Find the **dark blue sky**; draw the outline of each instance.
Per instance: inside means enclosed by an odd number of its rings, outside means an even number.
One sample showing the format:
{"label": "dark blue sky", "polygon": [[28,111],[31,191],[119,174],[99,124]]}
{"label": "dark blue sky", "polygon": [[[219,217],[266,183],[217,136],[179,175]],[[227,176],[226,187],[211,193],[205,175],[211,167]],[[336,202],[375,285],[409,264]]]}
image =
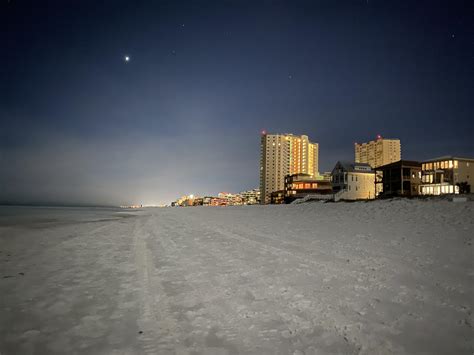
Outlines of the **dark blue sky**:
{"label": "dark blue sky", "polygon": [[[102,204],[167,202],[184,193],[215,194],[220,191],[237,191],[258,187],[259,133],[263,128],[270,132],[305,134],[320,144],[320,171],[331,170],[338,159],[353,159],[353,142],[373,139],[378,134],[402,139],[402,158],[420,160],[448,154],[474,157],[473,129],[474,107],[474,7],[472,1],[316,1],[40,1],[2,0],[0,7],[1,47],[0,70],[0,202],[98,203]],[[130,55],[131,61],[125,64],[124,55]]]}

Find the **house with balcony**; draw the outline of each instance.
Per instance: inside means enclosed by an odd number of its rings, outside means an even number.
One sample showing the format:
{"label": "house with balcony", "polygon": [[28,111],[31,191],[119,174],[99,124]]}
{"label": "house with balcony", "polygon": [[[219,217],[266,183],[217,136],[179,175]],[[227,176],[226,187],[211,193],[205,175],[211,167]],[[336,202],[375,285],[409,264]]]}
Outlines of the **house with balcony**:
{"label": "house with balcony", "polygon": [[384,198],[385,197],[393,197],[397,196],[404,197],[413,197],[418,195],[421,182],[421,163],[416,161],[402,160],[396,162],[384,165],[376,168],[376,191],[380,191],[378,197]]}
{"label": "house with balcony", "polygon": [[294,174],[285,176],[285,202],[290,203],[297,199],[303,198],[309,195],[323,195],[332,194],[332,185],[330,181],[324,180],[321,178],[318,179],[309,174],[299,173],[301,174]]}
{"label": "house with balcony", "polygon": [[445,156],[428,160],[422,162],[421,175],[420,195],[427,195],[456,194],[463,193],[470,193],[474,182],[474,159],[470,158],[464,158],[452,156]]}

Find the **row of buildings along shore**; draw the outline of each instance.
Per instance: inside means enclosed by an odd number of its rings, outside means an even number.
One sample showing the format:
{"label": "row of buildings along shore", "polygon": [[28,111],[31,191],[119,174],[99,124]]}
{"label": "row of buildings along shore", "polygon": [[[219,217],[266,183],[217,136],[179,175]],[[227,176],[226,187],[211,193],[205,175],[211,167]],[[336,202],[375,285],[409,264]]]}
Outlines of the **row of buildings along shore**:
{"label": "row of buildings along shore", "polygon": [[400,139],[386,139],[378,135],[375,140],[365,143],[354,143],[354,161],[338,161],[331,172],[319,173],[319,144],[310,141],[307,135],[279,134],[269,134],[263,130],[261,135],[260,170],[260,188],[235,194],[227,193],[219,193],[217,197],[204,197],[184,196],[171,204],[175,206],[191,206],[198,205],[221,206],[251,204],[276,204],[289,203],[302,199],[341,200],[368,200],[377,198],[400,197],[413,197],[421,195],[462,194],[470,193],[474,180],[474,159],[451,156],[446,156],[422,161],[402,160]]}
{"label": "row of buildings along shore", "polygon": [[171,206],[179,206],[183,207],[194,206],[225,206],[248,205],[253,205],[260,204],[260,189],[253,189],[251,190],[245,191],[238,193],[221,192],[216,196],[208,196],[202,197],[196,196],[192,194],[183,196],[171,203]]}
{"label": "row of buildings along shore", "polygon": [[338,161],[331,172],[320,174],[318,170],[318,144],[310,141],[307,135],[296,136],[292,134],[268,134],[262,131],[261,141],[260,180],[261,204],[290,203],[298,199],[310,197],[316,199],[361,200],[401,196],[410,197],[421,195],[458,194],[469,193],[474,182],[474,159],[451,156],[445,156],[424,161],[402,160],[400,139],[385,139],[379,134],[375,140],[365,143],[354,143],[354,162]]}

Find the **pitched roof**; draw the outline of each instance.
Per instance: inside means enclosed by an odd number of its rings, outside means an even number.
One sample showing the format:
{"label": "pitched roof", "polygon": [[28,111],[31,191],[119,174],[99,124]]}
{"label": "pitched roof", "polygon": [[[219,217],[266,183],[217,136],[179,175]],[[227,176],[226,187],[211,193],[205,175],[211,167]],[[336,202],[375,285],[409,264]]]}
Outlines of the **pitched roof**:
{"label": "pitched roof", "polygon": [[339,165],[343,168],[342,169],[348,172],[363,172],[361,173],[373,172],[372,168],[369,164],[365,163],[359,163],[344,161],[338,161],[335,167]]}

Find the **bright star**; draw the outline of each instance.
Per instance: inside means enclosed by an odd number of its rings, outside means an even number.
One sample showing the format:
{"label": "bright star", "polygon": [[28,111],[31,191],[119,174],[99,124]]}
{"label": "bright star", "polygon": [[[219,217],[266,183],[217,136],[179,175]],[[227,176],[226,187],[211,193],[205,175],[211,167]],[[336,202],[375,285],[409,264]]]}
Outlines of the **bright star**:
{"label": "bright star", "polygon": [[124,58],[125,62],[129,62],[130,61],[130,57],[129,56],[125,56]]}

